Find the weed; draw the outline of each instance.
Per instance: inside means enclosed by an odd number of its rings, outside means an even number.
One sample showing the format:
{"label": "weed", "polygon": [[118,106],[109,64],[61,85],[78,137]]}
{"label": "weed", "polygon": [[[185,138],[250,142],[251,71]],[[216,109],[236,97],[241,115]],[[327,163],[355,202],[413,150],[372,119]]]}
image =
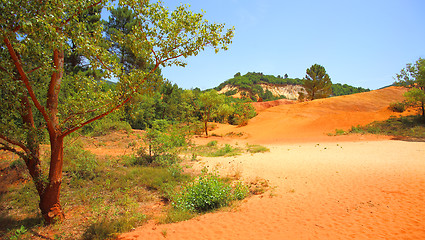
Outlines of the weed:
{"label": "weed", "polygon": [[257,153],[268,152],[271,150],[266,147],[259,145],[248,145],[247,143],[247,151],[251,153]]}
{"label": "weed", "polygon": [[241,200],[247,197],[249,193],[249,187],[246,185],[240,182],[237,182],[233,188],[233,196],[235,200]]}
{"label": "weed", "polygon": [[218,141],[214,140],[209,142],[205,145],[208,147],[213,147],[217,146],[217,142]]}
{"label": "weed", "polygon": [[22,235],[24,235],[28,230],[24,227],[26,226],[21,225],[20,228],[15,230],[12,236],[9,237],[10,240],[17,240],[21,239]]}
{"label": "weed", "polygon": [[198,215],[197,214],[190,211],[173,207],[167,211],[167,215],[158,222],[165,224],[179,222],[188,220],[193,218]]}
{"label": "weed", "polygon": [[162,235],[165,239],[167,236],[167,229],[162,229],[161,232]]}
{"label": "weed", "polygon": [[240,149],[232,147],[231,145],[227,144],[225,144],[225,146],[210,154],[208,155],[212,157],[230,156],[234,156],[239,154],[240,153]]}

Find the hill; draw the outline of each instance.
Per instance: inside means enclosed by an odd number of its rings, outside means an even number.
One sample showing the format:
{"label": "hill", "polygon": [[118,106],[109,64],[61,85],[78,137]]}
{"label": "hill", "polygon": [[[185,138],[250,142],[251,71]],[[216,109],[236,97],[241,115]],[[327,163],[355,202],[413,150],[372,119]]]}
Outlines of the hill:
{"label": "hill", "polygon": [[[302,85],[302,79],[296,78],[281,77],[281,76],[266,75],[262,73],[249,72],[246,74],[241,76],[239,72],[232,78],[222,83],[214,89],[220,93],[240,98],[245,97],[251,98],[254,101],[270,101],[284,98],[286,99],[297,100],[299,91],[306,93]],[[359,87],[355,87],[345,84],[336,83],[332,85],[333,95],[331,96],[338,96],[370,91],[371,90]]]}
{"label": "hill", "polygon": [[[392,87],[383,89],[367,92],[316,100],[308,102],[285,104],[253,103],[253,105],[261,105],[268,104],[271,106],[255,106],[258,111],[258,115],[249,121],[248,125],[240,128],[226,129],[226,131],[243,132],[247,135],[249,140],[264,144],[265,143],[271,143],[305,141],[309,139],[313,141],[320,139],[330,138],[325,134],[335,132],[335,129],[342,129],[347,130],[354,126],[367,124],[374,121],[378,121],[387,119],[391,116],[397,114],[387,109],[390,103],[404,100],[403,93],[406,92],[406,88]],[[215,133],[219,135],[227,134],[217,129]],[[407,112],[403,114],[413,114]]]}

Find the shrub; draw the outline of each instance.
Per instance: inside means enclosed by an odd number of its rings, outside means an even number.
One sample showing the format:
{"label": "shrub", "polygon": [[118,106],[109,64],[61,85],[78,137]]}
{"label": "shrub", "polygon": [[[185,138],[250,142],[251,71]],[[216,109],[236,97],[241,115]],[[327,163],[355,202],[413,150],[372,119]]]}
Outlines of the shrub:
{"label": "shrub", "polygon": [[95,155],[88,151],[84,150],[81,142],[77,141],[72,143],[64,148],[64,171],[68,173],[72,178],[81,179],[93,179],[96,175],[96,169],[98,165]]}
{"label": "shrub", "polygon": [[167,121],[163,120],[158,120],[153,123],[153,127],[150,129],[148,129],[143,139],[145,146],[141,148],[138,152],[138,159],[133,162],[146,166],[153,165],[165,167],[166,166],[170,166],[176,164],[180,160],[178,156],[179,148],[183,147],[187,145],[186,134],[186,129],[175,126],[170,125]]}
{"label": "shrub", "polygon": [[178,209],[190,211],[195,212],[203,212],[207,211],[228,205],[232,199],[232,189],[230,185],[226,183],[219,179],[218,175],[213,174],[209,174],[204,172],[196,181],[192,182],[182,189],[181,193],[174,197],[173,206]]}
{"label": "shrub", "polygon": [[395,103],[391,103],[389,107],[390,110],[394,112],[399,112],[401,113],[405,111],[406,109],[406,104],[402,102],[397,102]]}
{"label": "shrub", "polygon": [[105,118],[101,120],[94,123],[93,122],[93,126],[88,126],[84,128],[84,132],[87,133],[92,136],[102,136],[107,134],[113,131],[123,130],[127,132],[128,133],[130,133],[132,129],[130,124],[127,122],[118,120],[114,120],[110,118]]}
{"label": "shrub", "polygon": [[208,147],[215,147],[217,145],[217,141],[215,140],[209,142],[205,145]]}

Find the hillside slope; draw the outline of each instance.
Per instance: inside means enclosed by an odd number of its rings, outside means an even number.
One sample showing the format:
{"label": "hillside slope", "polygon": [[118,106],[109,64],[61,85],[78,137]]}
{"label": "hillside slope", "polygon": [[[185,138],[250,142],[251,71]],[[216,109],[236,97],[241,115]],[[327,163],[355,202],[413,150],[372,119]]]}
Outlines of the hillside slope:
{"label": "hillside slope", "polygon": [[[362,93],[316,100],[309,102],[281,105],[271,107],[261,111],[256,117],[250,120],[247,126],[231,130],[246,133],[249,140],[264,144],[285,142],[308,141],[323,140],[323,138],[328,138],[327,133],[335,132],[335,129],[342,129],[347,130],[354,126],[367,124],[374,121],[387,119],[392,115],[399,115],[387,109],[390,103],[404,100],[403,93],[407,90],[403,88],[390,87],[388,88]],[[218,129],[216,134],[226,134]]]}

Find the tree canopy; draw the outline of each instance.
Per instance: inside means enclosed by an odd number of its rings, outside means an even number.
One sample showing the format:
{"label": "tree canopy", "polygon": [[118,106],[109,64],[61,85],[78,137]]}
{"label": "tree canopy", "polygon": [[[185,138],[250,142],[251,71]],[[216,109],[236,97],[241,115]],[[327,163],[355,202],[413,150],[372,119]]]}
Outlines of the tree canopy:
{"label": "tree canopy", "polygon": [[307,93],[306,99],[311,100],[329,97],[332,93],[332,84],[331,80],[324,67],[317,64],[315,64],[306,70],[306,75],[303,81],[303,86]]}
{"label": "tree canopy", "polygon": [[399,74],[396,75],[397,80],[396,85],[411,88],[405,95],[409,101],[415,104],[418,103],[421,107],[422,112],[422,116],[425,120],[425,59],[419,58],[414,64],[408,63],[405,68],[402,69]]}

